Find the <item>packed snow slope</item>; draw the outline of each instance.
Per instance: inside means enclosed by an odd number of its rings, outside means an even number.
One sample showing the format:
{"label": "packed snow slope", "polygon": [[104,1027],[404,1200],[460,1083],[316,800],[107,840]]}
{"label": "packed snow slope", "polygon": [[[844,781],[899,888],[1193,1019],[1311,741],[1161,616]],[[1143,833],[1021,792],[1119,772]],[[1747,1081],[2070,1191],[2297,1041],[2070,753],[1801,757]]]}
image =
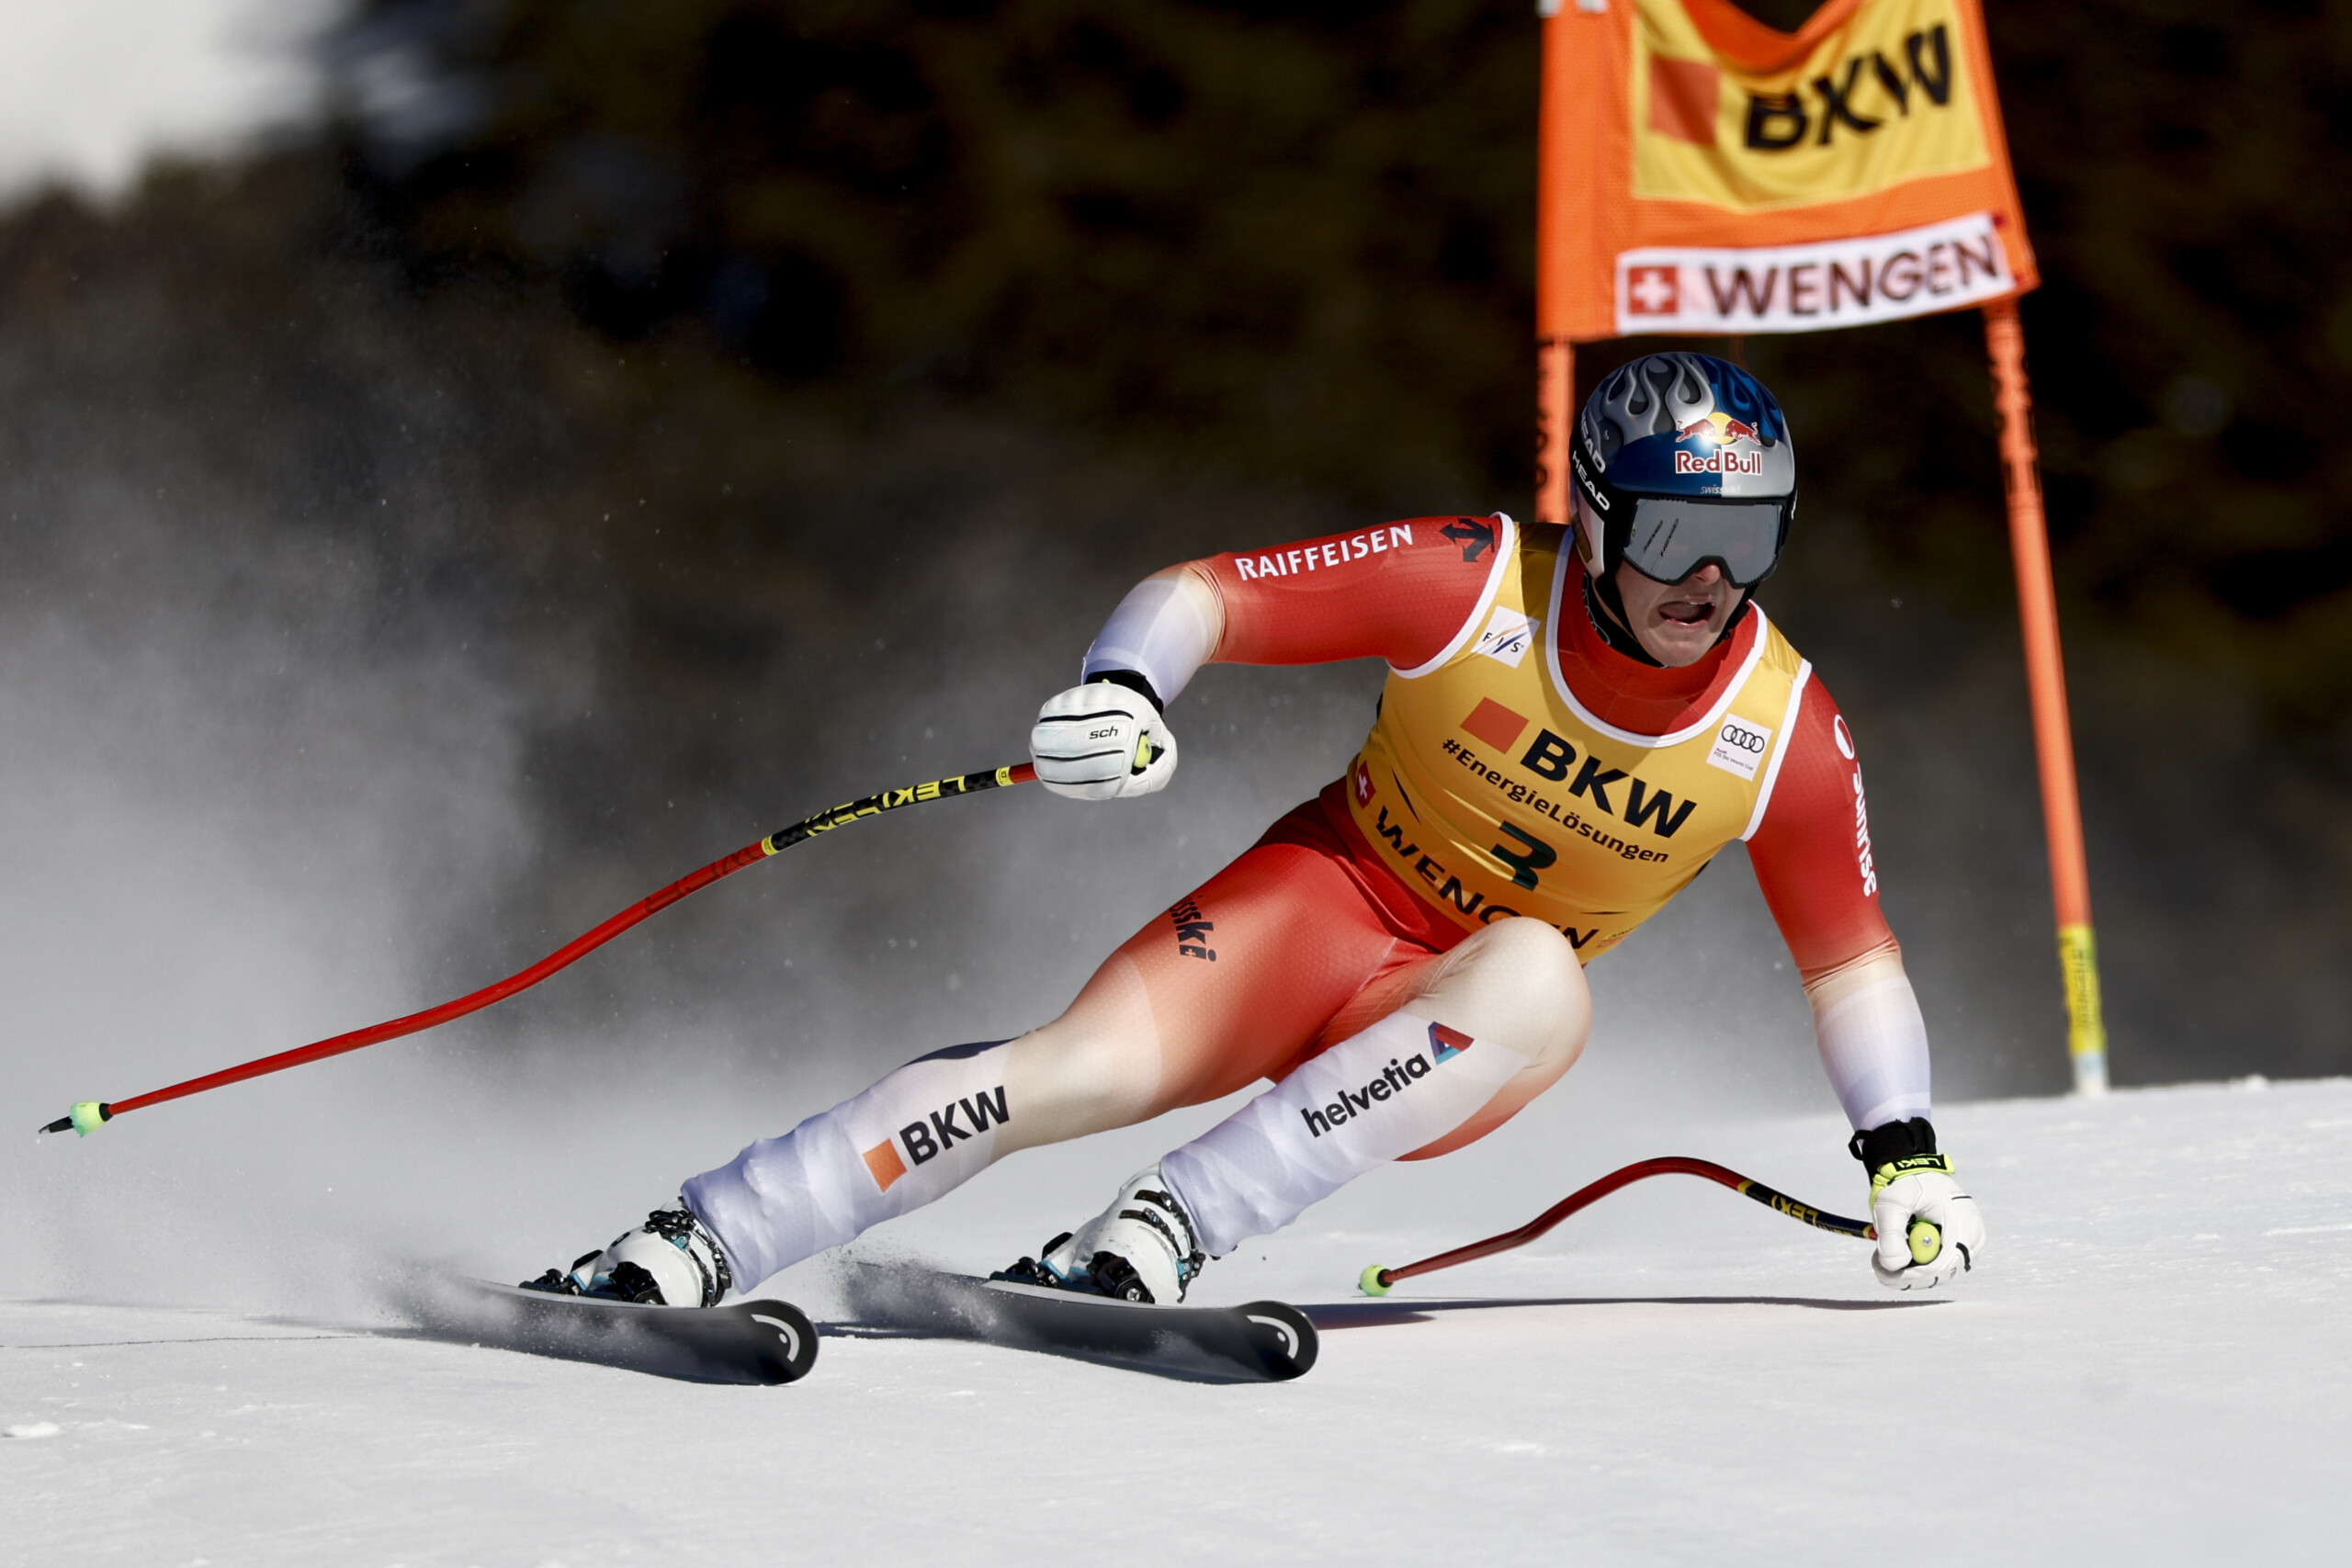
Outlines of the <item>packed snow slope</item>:
{"label": "packed snow slope", "polygon": [[[1828,1116],[1626,1124],[1564,1145],[1544,1107],[1464,1156],[1376,1173],[1283,1235],[1212,1268],[1199,1290],[1210,1301],[1280,1293],[1312,1307],[1325,1332],[1320,1365],[1292,1385],[1204,1387],[952,1341],[832,1337],[808,1381],[780,1389],[707,1387],[401,1336],[381,1310],[277,1315],[69,1299],[0,1302],[0,1558],[20,1562],[486,1564],[933,1561],[1694,1562],[2340,1562],[2337,1498],[2351,1455],[2352,1080],[2130,1091],[2104,1100],[1953,1105],[1938,1121],[1993,1229],[1984,1263],[1954,1292],[1897,1297],[1871,1282],[1860,1244],[1807,1230],[1709,1185],[1668,1177],[1614,1197],[1527,1251],[1410,1282],[1379,1303],[1349,1289],[1365,1262],[1401,1262],[1519,1221],[1623,1157],[1676,1151],[1718,1158],[1833,1210],[1859,1210],[1862,1185]],[[980,1267],[1074,1216],[1072,1196],[1185,1129],[1168,1123],[1013,1161],[860,1250]],[[772,1283],[823,1318],[842,1309],[821,1260]],[[200,1285],[201,1256],[154,1259]]]}

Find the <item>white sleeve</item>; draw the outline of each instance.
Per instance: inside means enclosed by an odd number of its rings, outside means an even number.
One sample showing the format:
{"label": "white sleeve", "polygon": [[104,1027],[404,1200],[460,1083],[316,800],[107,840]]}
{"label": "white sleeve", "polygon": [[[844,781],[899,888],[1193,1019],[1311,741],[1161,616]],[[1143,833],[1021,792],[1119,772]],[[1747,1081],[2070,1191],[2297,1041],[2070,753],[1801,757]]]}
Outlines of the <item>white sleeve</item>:
{"label": "white sleeve", "polygon": [[1148,682],[1164,707],[1170,705],[1214,650],[1222,628],[1222,610],[1214,589],[1191,571],[1179,570],[1148,577],[1126,594],[1096,637],[1082,663],[1081,683],[1106,671],[1132,671]]}
{"label": "white sleeve", "polygon": [[1858,1131],[1930,1113],[1930,1066],[1927,1032],[1916,995],[1897,956],[1889,953],[1868,961],[1808,990],[1821,1061],[1851,1125]]}

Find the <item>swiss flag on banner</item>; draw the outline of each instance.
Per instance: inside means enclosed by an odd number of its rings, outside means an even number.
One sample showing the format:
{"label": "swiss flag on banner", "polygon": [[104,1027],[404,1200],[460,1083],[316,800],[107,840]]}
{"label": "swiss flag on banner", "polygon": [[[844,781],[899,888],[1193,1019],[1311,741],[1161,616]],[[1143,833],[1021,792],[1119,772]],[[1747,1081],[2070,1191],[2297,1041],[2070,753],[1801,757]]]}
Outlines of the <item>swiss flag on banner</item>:
{"label": "swiss flag on banner", "polygon": [[1680,310],[1679,295],[1680,278],[1679,267],[1671,265],[1630,265],[1626,272],[1626,312],[1633,316],[1679,316]]}
{"label": "swiss flag on banner", "polygon": [[1973,306],[2027,291],[2038,281],[2011,174],[1977,0],[1827,0],[1795,35],[1770,29],[1725,0],[1574,0],[1547,21],[1540,209],[1539,337],[1577,342],[1634,333],[1737,333],[1814,331]]}

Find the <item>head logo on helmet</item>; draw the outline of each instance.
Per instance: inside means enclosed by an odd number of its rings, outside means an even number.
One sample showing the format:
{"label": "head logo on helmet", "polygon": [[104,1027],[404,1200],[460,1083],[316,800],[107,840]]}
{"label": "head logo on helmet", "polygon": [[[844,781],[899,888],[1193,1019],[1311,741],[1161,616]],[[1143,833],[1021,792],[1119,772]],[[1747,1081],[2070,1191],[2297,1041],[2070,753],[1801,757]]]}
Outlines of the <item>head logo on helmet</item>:
{"label": "head logo on helmet", "polygon": [[1796,496],[1793,450],[1782,412],[1774,396],[1746,370],[1708,355],[1676,353],[1646,355],[1613,371],[1593,391],[1581,410],[1570,462],[1577,495],[1584,504],[1580,551],[1594,577],[1605,577],[1623,560],[1659,581],[1677,581],[1713,559],[1736,585],[1750,587],[1772,570],[1792,518]]}

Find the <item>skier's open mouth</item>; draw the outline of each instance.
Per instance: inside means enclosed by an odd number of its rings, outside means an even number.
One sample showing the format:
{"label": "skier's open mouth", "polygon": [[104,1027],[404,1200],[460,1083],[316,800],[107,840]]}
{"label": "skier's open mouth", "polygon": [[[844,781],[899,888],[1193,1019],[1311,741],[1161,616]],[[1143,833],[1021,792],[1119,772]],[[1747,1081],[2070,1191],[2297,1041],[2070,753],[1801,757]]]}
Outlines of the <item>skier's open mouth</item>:
{"label": "skier's open mouth", "polygon": [[1686,626],[1702,626],[1713,615],[1715,606],[1711,601],[1669,601],[1660,604],[1658,612],[1665,620]]}

